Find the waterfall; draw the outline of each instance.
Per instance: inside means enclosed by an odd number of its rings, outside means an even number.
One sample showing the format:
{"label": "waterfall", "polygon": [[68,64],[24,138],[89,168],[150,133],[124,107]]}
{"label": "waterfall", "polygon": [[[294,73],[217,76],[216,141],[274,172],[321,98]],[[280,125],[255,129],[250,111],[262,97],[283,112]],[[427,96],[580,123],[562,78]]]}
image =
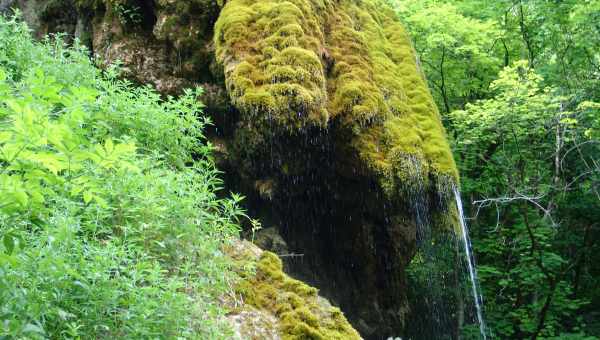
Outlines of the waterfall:
{"label": "waterfall", "polygon": [[472,291],[474,299],[481,336],[485,340],[487,339],[486,330],[483,315],[483,300],[479,290],[477,275],[470,239],[469,239],[467,227],[464,215],[462,201],[459,189],[455,185],[454,190],[455,198],[459,215],[461,234],[463,240],[470,278],[472,287]]}

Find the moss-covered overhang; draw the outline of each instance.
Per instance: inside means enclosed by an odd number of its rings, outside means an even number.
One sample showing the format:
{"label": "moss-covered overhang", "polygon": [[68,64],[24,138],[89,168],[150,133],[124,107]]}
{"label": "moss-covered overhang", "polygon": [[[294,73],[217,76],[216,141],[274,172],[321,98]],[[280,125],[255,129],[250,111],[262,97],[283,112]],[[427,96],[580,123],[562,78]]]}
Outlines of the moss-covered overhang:
{"label": "moss-covered overhang", "polygon": [[227,88],[233,103],[255,127],[263,126],[290,134],[297,134],[311,127],[327,128],[334,120],[352,134],[350,144],[367,168],[377,174],[384,189],[389,192],[395,191],[400,182],[410,183],[416,176],[426,180],[432,176],[446,182],[458,180],[458,174],[439,114],[420,68],[408,34],[394,13],[383,0],[230,0],[224,6],[215,27],[215,40],[217,60],[224,65]]}

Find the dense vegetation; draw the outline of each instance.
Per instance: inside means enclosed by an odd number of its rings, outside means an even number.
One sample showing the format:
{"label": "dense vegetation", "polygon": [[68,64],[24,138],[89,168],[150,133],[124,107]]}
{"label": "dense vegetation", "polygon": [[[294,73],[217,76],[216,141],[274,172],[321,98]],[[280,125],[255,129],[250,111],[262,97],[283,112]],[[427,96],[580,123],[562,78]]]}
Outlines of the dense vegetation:
{"label": "dense vegetation", "polygon": [[[307,126],[322,128],[330,118],[341,117],[360,156],[380,174],[387,189],[403,178],[406,153],[430,161],[433,173],[458,178],[434,104],[417,69],[424,71],[455,153],[485,302],[485,317],[491,338],[598,339],[600,328],[600,156],[600,0],[388,0],[396,14],[374,1],[260,1],[228,0],[215,27],[216,60],[226,65],[225,79],[232,102],[249,122],[270,133],[272,120],[291,133]],[[25,26],[10,18],[0,20],[0,338],[221,338],[229,335],[217,297],[230,290],[233,262],[222,254],[223,245],[235,235],[242,212],[238,207],[239,197],[221,198],[215,194],[222,187],[202,130],[209,123],[198,100],[201,90],[189,90],[178,98],[165,98],[146,87],[136,87],[118,78],[118,67],[99,70],[82,46],[66,47],[59,37],[33,43]],[[447,234],[434,236],[416,257],[409,271],[413,296],[433,299],[441,330],[418,332],[433,326],[418,307],[431,302],[414,301],[408,324],[420,338],[477,336],[477,331],[465,319],[469,291],[459,279],[460,251]],[[314,290],[282,275],[280,261],[267,253],[239,290],[248,303],[288,317],[282,325],[286,334],[357,335],[346,324],[340,329],[298,301],[316,299]],[[118,1],[114,8],[122,25],[140,25],[141,15]],[[267,144],[258,133],[243,138],[244,148],[261,148]],[[406,25],[419,57],[415,57],[397,15]],[[320,2],[320,11],[307,16],[301,10]],[[83,9],[92,11],[96,2],[78,1]],[[288,290],[288,302],[277,298],[282,287]],[[190,6],[181,1],[178,10],[186,13]],[[289,22],[283,29],[272,23]],[[290,109],[307,115],[289,115]]]}
{"label": "dense vegetation", "polygon": [[[452,140],[468,210],[485,303],[485,317],[493,335],[498,338],[583,338],[600,335],[600,291],[598,287],[600,252],[600,104],[600,1],[505,0],[489,2],[474,0],[399,0],[391,2],[410,30],[423,67],[440,108],[445,112],[444,120]],[[440,263],[439,272],[451,272],[454,263]]]}
{"label": "dense vegetation", "polygon": [[217,297],[229,288],[229,262],[221,253],[221,245],[237,233],[237,218],[243,215],[237,207],[238,197],[223,200],[215,195],[221,184],[211,158],[211,146],[203,139],[202,130],[208,122],[197,99],[199,91],[189,91],[178,99],[164,99],[148,88],[136,88],[116,78],[116,68],[101,72],[93,64],[85,50],[79,47],[67,48],[60,39],[50,39],[41,43],[33,42],[25,25],[0,17],[0,240],[0,314],[2,321],[0,338],[221,338],[228,330],[218,321],[223,312],[217,303]]}

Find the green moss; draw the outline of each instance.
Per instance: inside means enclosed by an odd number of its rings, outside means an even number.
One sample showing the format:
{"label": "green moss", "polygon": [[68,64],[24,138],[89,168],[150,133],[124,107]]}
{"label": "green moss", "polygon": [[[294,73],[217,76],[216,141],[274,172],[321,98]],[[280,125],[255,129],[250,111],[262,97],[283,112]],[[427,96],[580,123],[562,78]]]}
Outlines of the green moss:
{"label": "green moss", "polygon": [[360,339],[359,335],[350,325],[339,309],[331,307],[320,302],[316,289],[288,276],[283,272],[281,260],[275,254],[268,252],[263,252],[257,260],[253,262],[253,255],[249,253],[237,254],[238,272],[242,279],[237,283],[236,292],[242,296],[244,303],[262,310],[267,310],[275,315],[279,320],[279,329],[282,339]]}
{"label": "green moss", "polygon": [[325,75],[319,52],[324,38],[322,27],[324,22],[318,14],[320,10],[318,4],[302,0],[286,1],[271,0],[263,1],[238,0],[226,2],[215,28],[216,53],[219,60],[225,64],[226,84],[234,104],[255,119],[265,118],[272,119],[279,127],[292,132],[309,124],[324,125],[328,121],[327,113],[324,109],[327,99]]}
{"label": "green moss", "polygon": [[267,0],[258,2],[249,0],[231,0],[226,3],[215,28],[215,41],[218,61],[224,65],[227,85],[233,102],[255,128],[260,129],[260,121],[268,119],[277,125],[269,124],[269,129],[277,128],[288,133],[301,133],[306,126],[327,126],[335,119],[352,134],[350,144],[369,169],[378,175],[382,186],[389,193],[397,192],[398,186],[412,182],[411,173],[427,179],[430,175],[458,180],[458,175],[439,114],[420,69],[409,37],[394,13],[383,0]]}
{"label": "green moss", "polygon": [[[366,51],[364,58],[370,66],[368,74],[355,68],[346,69],[342,77],[344,84],[349,77],[362,84],[362,91],[371,93],[369,99],[364,94],[360,100],[371,104],[382,123],[369,126],[371,133],[358,135],[355,141],[355,146],[375,171],[386,174],[383,179],[389,187],[390,175],[410,180],[410,171],[406,170],[416,161],[420,163],[421,169],[412,169],[416,172],[433,173],[457,179],[458,175],[440,118],[423,76],[418,68],[415,54],[406,31],[391,10],[377,1],[364,1],[359,5],[351,1],[342,1],[342,12],[346,14],[339,25],[353,28],[351,33],[340,36],[332,36],[332,45],[344,47],[344,38],[353,37],[350,49],[344,48],[332,49],[335,59],[345,59],[354,50]],[[361,117],[349,116],[346,120],[350,125],[360,121]],[[344,108],[336,108],[342,112]],[[374,91],[370,84],[376,88]]]}

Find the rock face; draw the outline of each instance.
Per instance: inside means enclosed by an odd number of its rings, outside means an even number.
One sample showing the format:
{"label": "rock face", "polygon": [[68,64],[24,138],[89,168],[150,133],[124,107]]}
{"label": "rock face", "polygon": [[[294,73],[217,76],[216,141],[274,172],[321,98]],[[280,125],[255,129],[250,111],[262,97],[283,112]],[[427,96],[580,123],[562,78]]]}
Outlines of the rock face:
{"label": "rock face", "polygon": [[286,257],[285,267],[298,277],[318,287],[324,295],[344,311],[353,325],[368,339],[402,335],[408,310],[405,269],[415,254],[417,233],[433,228],[452,228],[453,216],[448,207],[450,188],[458,176],[440,119],[406,32],[384,0],[153,0],[17,0],[17,4],[39,34],[63,30],[83,41],[104,64],[121,60],[126,76],[137,82],[151,84],[165,94],[177,94],[185,87],[202,85],[205,90],[204,102],[216,125],[210,133],[229,189],[245,193],[250,214],[260,219],[265,227],[275,228],[285,241],[269,242],[296,255]]}
{"label": "rock face", "polygon": [[341,311],[319,295],[316,289],[290,277],[283,272],[281,260],[275,254],[264,251],[247,241],[233,243],[226,251],[234,260],[234,269],[240,277],[237,283],[234,296],[223,298],[230,312],[227,317],[228,321],[232,324],[237,338],[244,339],[302,339],[357,340],[362,338],[348,322]]}

